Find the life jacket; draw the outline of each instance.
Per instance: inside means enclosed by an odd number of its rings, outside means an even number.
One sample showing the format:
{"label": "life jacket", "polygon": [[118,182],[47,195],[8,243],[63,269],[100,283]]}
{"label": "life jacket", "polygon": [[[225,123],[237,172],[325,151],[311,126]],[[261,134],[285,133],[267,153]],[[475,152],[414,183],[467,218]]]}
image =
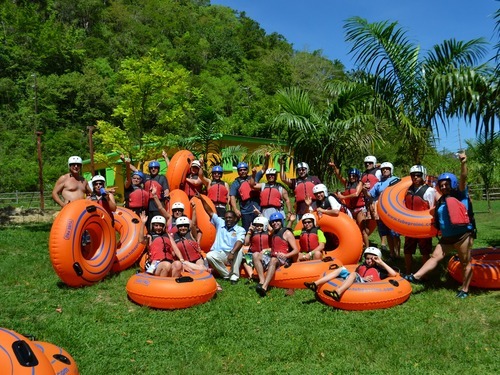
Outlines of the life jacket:
{"label": "life jacket", "polygon": [[302,252],[308,252],[313,250],[317,247],[319,246],[319,241],[317,231],[318,233],[318,227],[314,227],[308,233],[306,230],[302,230],[299,240],[300,247]]}
{"label": "life jacket", "polygon": [[[317,210],[317,208],[321,208],[327,210],[332,209],[332,207],[328,199],[328,197],[324,197],[326,198],[321,202],[317,201],[313,202],[311,206],[312,206],[314,210]],[[339,200],[335,195],[331,194],[328,195],[332,197],[339,203],[341,207],[340,207],[339,211],[347,214],[348,209],[345,204],[339,201]]]}
{"label": "life jacket", "polygon": [[367,267],[366,265],[362,264],[356,270],[357,273],[363,278],[364,278],[371,275],[373,277],[372,281],[379,281],[381,280],[381,276],[379,271],[377,267]]}
{"label": "life jacket", "polygon": [[260,195],[259,191],[252,189],[252,188],[249,183],[250,177],[246,177],[248,178],[238,178],[235,180],[239,182],[239,185],[238,192],[242,201],[245,201],[249,199],[253,198],[257,199]]}
{"label": "life jacket", "polygon": [[[365,203],[363,194],[359,194],[357,197],[349,198],[345,198],[345,204],[349,209],[353,210],[357,208],[364,207]],[[355,194],[357,191],[357,187],[359,183],[358,181],[354,182],[347,182],[346,185],[346,190],[344,191],[344,195],[346,195]]]}
{"label": "life jacket", "polygon": [[200,248],[199,244],[192,238],[191,233],[188,232],[186,236],[181,237],[177,231],[173,236],[175,242],[181,253],[183,258],[191,262],[195,262],[202,257],[199,252]]}
{"label": "life jacket", "polygon": [[110,208],[109,203],[106,198],[105,198],[102,196],[98,196],[94,193],[93,192],[90,196],[90,200],[97,203],[99,205],[111,216],[112,220],[114,220],[113,213]]}
{"label": "life jacket", "polygon": [[273,207],[279,209],[282,205],[282,196],[281,189],[283,189],[281,185],[277,184],[271,185],[265,184],[260,194],[260,204],[262,208]]}
{"label": "life jacket", "polygon": [[424,184],[420,186],[416,189],[413,185],[409,188],[405,197],[405,203],[406,207],[412,210],[418,211],[422,211],[426,210],[430,208],[429,203],[424,199],[424,195],[427,190],[429,186]]}
{"label": "life jacket", "polygon": [[[187,195],[189,199],[190,199],[195,196],[197,192],[201,193],[202,188],[202,184],[197,186],[193,185],[187,181],[183,184],[183,190]],[[188,174],[187,177],[188,178],[194,179],[199,178],[198,174]]]}
{"label": "life jacket", "polygon": [[379,180],[376,176],[376,172],[380,169],[378,168],[374,168],[370,170],[365,170],[365,171],[361,176],[361,181],[364,183],[369,182],[370,184],[370,188],[372,188]]}
{"label": "life jacket", "polygon": [[[458,232],[458,233],[463,232],[463,228],[467,232],[471,232],[473,238],[477,238],[477,229],[475,221],[472,202],[469,195],[465,198],[463,195],[462,198],[458,192],[451,191],[453,192],[447,196],[441,196],[436,203],[434,214],[434,225],[437,229],[442,231],[443,237],[451,236]],[[446,211],[449,218],[450,228],[442,228],[440,223],[441,219],[440,216]],[[440,208],[444,203],[447,207]],[[467,206],[462,202],[466,201]],[[446,223],[445,219],[441,220]]]}
{"label": "life jacket", "polygon": [[228,200],[227,198],[228,194],[228,190],[225,185],[225,182],[221,180],[222,181],[212,181],[207,193],[208,198],[212,200],[215,204],[227,204]]}
{"label": "life jacket", "polygon": [[149,247],[149,256],[151,261],[158,261],[167,260],[172,261],[174,260],[173,256],[172,251],[170,240],[167,234],[158,235],[153,233],[151,236],[152,240]]}
{"label": "life jacket", "polygon": [[149,193],[149,200],[153,199],[153,196],[151,192],[151,188],[154,186],[156,188],[157,194],[160,199],[160,200],[164,198],[164,190],[162,178],[166,181],[165,177],[161,175],[158,175],[153,178],[150,177],[150,179],[146,180],[144,184],[144,190]]}
{"label": "life jacket", "polygon": [[301,202],[305,200],[307,194],[312,200],[315,200],[315,197],[313,193],[313,188],[315,185],[312,181],[312,177],[310,176],[305,177],[307,178],[301,179],[297,179],[295,180],[295,184],[294,193],[296,202]]}
{"label": "life jacket", "polygon": [[252,253],[260,252],[264,249],[266,249],[270,248],[270,239],[269,234],[266,230],[261,232],[253,233],[251,237],[250,242],[249,251]]}
{"label": "life jacket", "polygon": [[149,197],[149,193],[143,189],[138,186],[133,186],[133,191],[129,194],[128,199],[126,203],[126,207],[131,209],[135,209],[140,208],[147,209],[148,205]]}
{"label": "life jacket", "polygon": [[287,228],[282,228],[277,232],[273,233],[271,239],[271,256],[276,256],[280,253],[286,253],[290,252],[290,246],[288,242],[284,237],[284,233],[289,230],[291,229]]}

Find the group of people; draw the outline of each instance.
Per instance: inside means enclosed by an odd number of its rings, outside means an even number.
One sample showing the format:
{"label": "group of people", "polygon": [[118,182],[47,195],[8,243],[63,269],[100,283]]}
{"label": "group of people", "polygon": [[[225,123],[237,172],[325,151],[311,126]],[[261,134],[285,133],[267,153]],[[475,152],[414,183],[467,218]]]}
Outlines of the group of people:
{"label": "group of people", "polygon": [[[186,216],[184,203],[168,201],[169,185],[165,176],[159,174],[159,161],[148,163],[149,175],[139,171],[122,155],[126,167],[125,206],[136,212],[144,223],[139,240],[147,245],[149,257],[145,271],[155,275],[177,277],[185,269],[213,269],[223,278],[234,284],[240,279],[240,267],[244,268],[249,276],[256,270],[258,281],[255,290],[262,297],[267,295],[269,284],[278,268],[295,262],[322,259],[327,239],[315,220],[317,216],[347,214],[359,225],[365,247],[363,265],[352,274],[342,267],[306,286],[313,290],[333,277],[345,278],[345,283],[336,291],[326,291],[332,298],[340,299],[343,292],[354,282],[374,281],[396,272],[382,260],[382,251],[370,245],[368,238],[377,225],[381,237],[385,235],[392,259],[400,255],[400,235],[386,226],[379,218],[376,211],[376,201],[387,187],[398,181],[392,163],[386,162],[378,165],[375,156],[367,156],[364,161],[366,171],[350,168],[345,178],[333,161],[329,164],[345,188],[343,192],[329,194],[328,189],[316,176],[310,176],[308,163],[302,162],[296,165],[296,178],[290,179],[285,175],[284,160],[280,160],[280,176],[282,184],[277,181],[278,170],[268,167],[270,154],[266,154],[263,168],[250,170],[247,162],[241,162],[236,166],[238,177],[230,185],[222,179],[222,167],[217,165],[211,168],[211,179],[205,176],[203,159],[192,161],[185,183],[181,187],[189,197],[199,199],[216,230],[215,240],[209,252],[205,255],[198,244],[202,234],[198,228],[194,205],[191,219]],[[471,276],[470,255],[473,240],[472,225],[459,228],[451,227],[445,196],[453,196],[468,206],[466,155],[462,152],[460,181],[451,172],[438,176],[439,195],[433,187],[426,185],[426,169],[420,164],[410,168],[412,182],[405,199],[406,207],[415,210],[427,210],[439,202],[436,217],[443,235],[432,253],[432,238],[416,238],[406,237],[404,246],[406,279],[416,284],[443,259],[446,251],[455,248],[461,260],[464,272],[464,282],[457,296],[463,298],[468,296]],[[106,189],[104,176],[95,175],[89,184],[81,175],[82,159],[73,155],[68,161],[69,173],[60,177],[53,190],[53,198],[61,207],[73,200],[85,198],[95,201],[111,213],[117,208],[113,189]],[[417,272],[411,274],[412,258],[418,245],[425,265]],[[293,208],[285,185],[295,194],[295,204]],[[295,221],[301,221],[303,229],[294,231],[290,230]],[[165,162],[169,163],[168,155],[164,153]],[[215,211],[207,200],[212,200]]]}

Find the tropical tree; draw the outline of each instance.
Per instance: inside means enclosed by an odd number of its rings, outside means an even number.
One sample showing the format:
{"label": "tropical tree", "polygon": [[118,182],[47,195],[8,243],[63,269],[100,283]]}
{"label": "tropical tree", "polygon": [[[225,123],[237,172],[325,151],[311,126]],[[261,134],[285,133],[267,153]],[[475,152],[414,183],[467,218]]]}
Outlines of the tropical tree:
{"label": "tropical tree", "polygon": [[[450,113],[450,108],[459,108],[467,98],[457,95],[450,95],[451,91],[459,92],[466,91],[469,87],[471,74],[480,74],[478,63],[485,53],[485,40],[477,39],[466,42],[449,40],[437,45],[424,57],[420,57],[420,47],[410,42],[404,30],[399,27],[398,23],[386,21],[371,23],[361,17],[351,17],[345,24],[346,40],[353,43],[351,50],[360,69],[365,72],[364,81],[371,84],[374,90],[387,104],[385,108],[390,110],[385,115],[398,131],[403,153],[410,154],[415,164],[420,162],[432,140],[432,131],[440,132],[438,126],[441,122],[448,127],[447,117]],[[450,82],[440,78],[448,76],[451,71],[457,78]],[[447,85],[436,90],[436,82]]]}

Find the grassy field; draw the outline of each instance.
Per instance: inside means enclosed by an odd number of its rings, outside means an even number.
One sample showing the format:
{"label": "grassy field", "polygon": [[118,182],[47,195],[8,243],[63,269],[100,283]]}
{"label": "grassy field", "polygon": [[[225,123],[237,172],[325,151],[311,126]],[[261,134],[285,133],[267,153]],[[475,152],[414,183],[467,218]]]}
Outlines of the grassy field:
{"label": "grassy field", "polygon": [[[136,305],[127,299],[125,286],[134,269],[111,276],[91,287],[72,289],[60,282],[50,263],[47,244],[51,223],[1,226],[0,265],[0,326],[56,344],[66,349],[75,358],[82,374],[339,374],[497,374],[500,367],[499,357],[500,341],[499,310],[500,292],[473,289],[471,298],[460,300],[454,297],[458,284],[447,277],[445,261],[424,286],[414,286],[414,293],[405,304],[386,310],[355,312],[336,310],[317,301],[311,291],[300,290],[293,296],[285,298],[283,290],[273,288],[265,299],[261,298],[243,281],[234,286],[221,280],[224,290],[208,303],[184,310],[172,311],[154,310]],[[500,245],[500,202],[495,202],[493,214],[487,214],[482,201],[475,204],[479,233],[475,247]]]}

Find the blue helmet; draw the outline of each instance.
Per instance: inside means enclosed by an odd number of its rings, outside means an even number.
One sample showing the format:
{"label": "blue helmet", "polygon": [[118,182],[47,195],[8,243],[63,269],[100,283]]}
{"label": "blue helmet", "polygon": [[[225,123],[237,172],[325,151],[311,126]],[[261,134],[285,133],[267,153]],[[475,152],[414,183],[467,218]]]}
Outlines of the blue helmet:
{"label": "blue helmet", "polygon": [[350,168],[348,171],[348,175],[354,174],[355,175],[359,178],[358,179],[361,177],[361,173],[359,169],[355,168]]}
{"label": "blue helmet", "polygon": [[136,171],[132,173],[132,177],[135,176],[136,176],[140,177],[143,182],[145,179],[145,178],[144,174],[140,171]]}
{"label": "blue helmet", "polygon": [[282,213],[280,212],[275,212],[271,214],[269,218],[269,222],[277,220],[281,220],[282,222],[284,221],[284,217]]}
{"label": "blue helmet", "polygon": [[457,177],[454,174],[447,172],[444,173],[438,176],[438,183],[443,180],[448,180],[450,181],[451,189],[455,190],[456,188],[457,190],[459,185]]}
{"label": "blue helmet", "polygon": [[223,173],[223,168],[219,165],[217,165],[212,168],[212,173],[216,172]]}
{"label": "blue helmet", "polygon": [[160,168],[160,165],[158,161],[154,160],[154,161],[149,162],[148,167],[150,170],[152,167],[156,167]]}
{"label": "blue helmet", "polygon": [[248,169],[249,166],[248,165],[246,162],[240,162],[239,164],[238,162],[237,169],[237,170],[242,169]]}

